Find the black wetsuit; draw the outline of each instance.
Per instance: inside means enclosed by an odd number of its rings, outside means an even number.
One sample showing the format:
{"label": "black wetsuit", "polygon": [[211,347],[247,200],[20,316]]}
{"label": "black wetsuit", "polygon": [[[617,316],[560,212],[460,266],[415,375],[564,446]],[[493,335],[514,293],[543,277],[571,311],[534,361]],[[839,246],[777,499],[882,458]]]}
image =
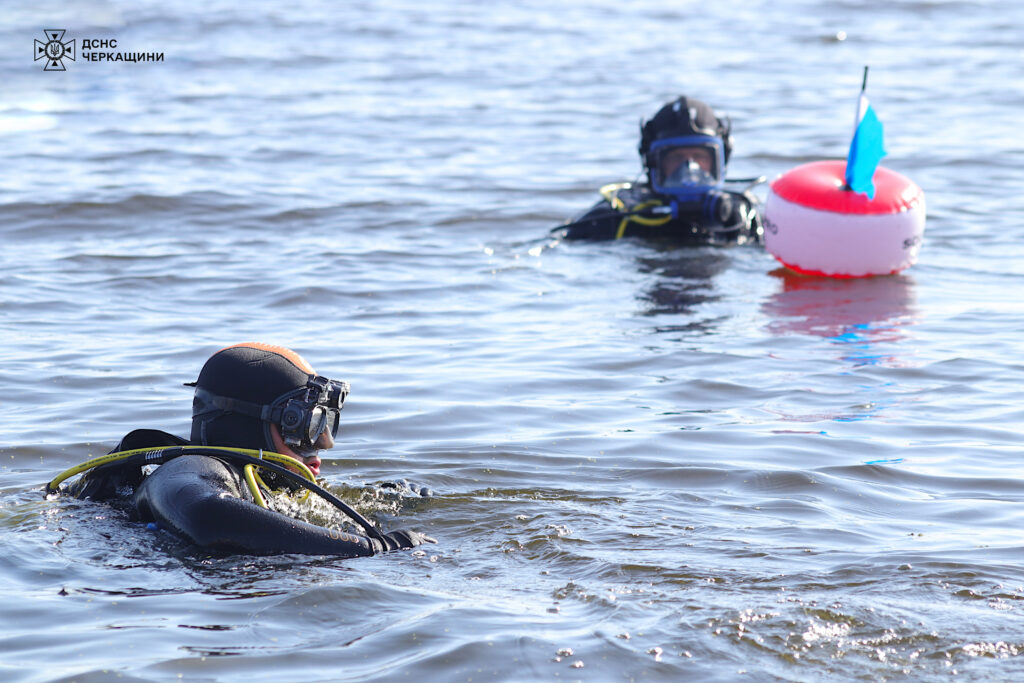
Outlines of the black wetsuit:
{"label": "black wetsuit", "polygon": [[[417,532],[397,531],[382,535],[382,540],[320,527],[256,505],[237,467],[216,457],[200,455],[181,455],[161,465],[148,476],[138,467],[124,467],[114,463],[89,470],[69,490],[77,497],[98,500],[129,498],[140,522],[152,522],[203,548],[219,551],[259,554],[295,553],[355,557],[419,545],[427,538]],[[186,440],[158,430],[135,430],[127,435],[113,452],[137,449],[189,445]]]}
{"label": "black wetsuit", "polygon": [[642,237],[668,241],[682,245],[725,244],[741,244],[761,241],[763,232],[760,211],[760,201],[749,191],[718,190],[713,196],[716,201],[709,204],[677,207],[677,216],[669,214],[671,198],[654,192],[647,184],[620,183],[601,190],[606,197],[556,230],[567,239],[609,240],[625,237]]}

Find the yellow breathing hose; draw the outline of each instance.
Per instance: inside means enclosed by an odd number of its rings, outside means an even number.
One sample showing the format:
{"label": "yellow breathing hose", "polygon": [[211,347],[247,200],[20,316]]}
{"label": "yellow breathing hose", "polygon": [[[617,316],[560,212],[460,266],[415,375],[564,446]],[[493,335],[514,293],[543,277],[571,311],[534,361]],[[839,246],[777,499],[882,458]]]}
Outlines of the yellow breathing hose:
{"label": "yellow breathing hose", "polygon": [[609,202],[613,209],[620,210],[625,208],[624,203],[618,197],[618,192],[622,190],[631,188],[632,184],[627,182],[605,184],[599,189],[599,193]]}
{"label": "yellow breathing hose", "polygon": [[[662,225],[672,220],[672,215],[667,215],[655,218],[633,215],[631,216],[625,216],[619,225],[616,235],[616,239],[620,239],[624,236],[627,225],[631,222],[645,226],[654,227]],[[638,204],[632,211],[637,211],[658,206],[664,206],[660,200],[652,200]]]}
{"label": "yellow breathing hose", "polygon": [[[628,224],[632,222],[636,224],[651,227],[661,226],[673,219],[670,215],[655,217],[648,217],[633,215],[625,215],[619,224],[616,234],[615,239],[620,239],[624,237]],[[602,186],[599,190],[600,193],[616,211],[625,211],[626,207],[623,201],[619,198],[618,193],[622,190],[632,188],[632,183],[613,183]],[[657,199],[652,199],[641,203],[631,209],[630,214],[649,208],[664,206],[663,202]]]}
{"label": "yellow breathing hose", "polygon": [[[316,483],[315,477],[305,464],[287,455],[268,451],[228,447],[206,446],[170,446],[164,447],[135,449],[107,454],[86,461],[66,470],[53,479],[47,486],[47,491],[56,491],[58,486],[67,479],[95,468],[142,454],[152,454],[151,461],[158,462],[167,450],[180,450],[182,455],[188,455],[190,450],[200,450],[207,454],[210,450],[237,453],[264,460],[297,470],[300,474],[311,482]],[[258,477],[253,464],[248,464],[243,467],[243,477],[257,505],[266,508],[267,506],[258,484]]]}
{"label": "yellow breathing hose", "polygon": [[257,482],[257,477],[254,466],[250,464],[246,464],[243,468],[243,475],[245,482],[253,497],[256,504],[261,507],[266,508],[268,507]]}

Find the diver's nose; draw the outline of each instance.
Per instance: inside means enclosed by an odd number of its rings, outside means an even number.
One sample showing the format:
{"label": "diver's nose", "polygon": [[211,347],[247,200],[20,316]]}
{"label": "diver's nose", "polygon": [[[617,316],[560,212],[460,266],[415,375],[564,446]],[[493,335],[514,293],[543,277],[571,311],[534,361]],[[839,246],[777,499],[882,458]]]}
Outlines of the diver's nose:
{"label": "diver's nose", "polygon": [[325,428],[317,439],[314,445],[315,448],[323,450],[327,450],[333,448],[335,444],[334,439],[329,429]]}

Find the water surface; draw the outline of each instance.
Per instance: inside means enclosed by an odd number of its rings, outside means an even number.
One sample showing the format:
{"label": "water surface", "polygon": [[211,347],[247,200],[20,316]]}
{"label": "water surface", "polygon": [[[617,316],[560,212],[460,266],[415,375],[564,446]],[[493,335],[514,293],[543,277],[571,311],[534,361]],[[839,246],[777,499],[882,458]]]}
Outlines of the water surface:
{"label": "water surface", "polygon": [[[1024,479],[1019,466],[1024,343],[1020,113],[1024,100],[1019,56],[1024,10],[1009,1],[857,3],[610,3],[383,3],[368,5],[98,2],[49,9],[9,8],[0,29],[0,233],[0,529],[0,676],[9,681],[196,680],[456,680],[940,680],[1010,680],[1024,673]],[[338,448],[325,455],[324,475],[333,488],[387,528],[418,528],[440,539],[436,546],[366,559],[210,557],[92,502],[42,499],[42,485],[59,471],[108,450],[136,426],[188,434],[190,382],[211,352],[250,339],[297,348],[319,371],[353,384]],[[863,64],[871,64],[869,95],[886,128],[889,167],[915,180],[927,192],[928,224],[919,264],[899,276],[860,281],[820,281],[786,275],[761,248],[673,249],[643,243],[565,244],[547,231],[594,200],[600,184],[637,176],[637,121],[680,93],[698,96],[731,115],[736,137],[732,174],[774,176],[802,162],[845,154]],[[114,38],[123,51],[164,52],[163,63],[69,62],[66,73],[46,73],[28,58],[31,42],[57,23],[72,37]],[[436,491],[430,499],[373,494],[379,484],[403,479]]]}

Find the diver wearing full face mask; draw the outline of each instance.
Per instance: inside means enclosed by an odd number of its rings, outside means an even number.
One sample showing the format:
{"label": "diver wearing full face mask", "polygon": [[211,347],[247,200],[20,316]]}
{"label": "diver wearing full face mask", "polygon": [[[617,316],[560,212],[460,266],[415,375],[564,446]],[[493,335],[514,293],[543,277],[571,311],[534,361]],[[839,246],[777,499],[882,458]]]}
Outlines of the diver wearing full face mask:
{"label": "diver wearing full face mask", "polygon": [[[641,124],[640,154],[646,175],[646,183],[615,183],[601,187],[602,201],[553,231],[569,239],[609,240],[630,236],[657,238],[680,244],[739,244],[761,241],[763,232],[759,200],[750,189],[763,178],[726,180],[726,169],[732,148],[731,123],[718,117],[706,103],[684,96],[664,105],[652,119]],[[737,183],[743,183],[747,186],[739,190]]]}
{"label": "diver wearing full face mask", "polygon": [[[206,549],[254,554],[294,553],[348,556],[364,556],[387,550],[411,548],[431,539],[417,532],[397,531],[385,534],[335,498],[335,503],[366,529],[366,535],[329,530],[268,509],[264,500],[272,488],[303,486],[333,499],[313,481],[321,466],[318,450],[333,447],[349,385],[320,376],[298,353],[282,347],[246,342],[220,350],[207,361],[195,383],[191,442],[165,432],[142,429],[128,433],[112,453],[110,462],[91,468],[68,489],[77,497],[104,500],[127,497],[139,521],[150,522]],[[145,474],[144,464],[160,464],[151,474]],[[51,493],[63,479],[59,477],[46,488]]]}

